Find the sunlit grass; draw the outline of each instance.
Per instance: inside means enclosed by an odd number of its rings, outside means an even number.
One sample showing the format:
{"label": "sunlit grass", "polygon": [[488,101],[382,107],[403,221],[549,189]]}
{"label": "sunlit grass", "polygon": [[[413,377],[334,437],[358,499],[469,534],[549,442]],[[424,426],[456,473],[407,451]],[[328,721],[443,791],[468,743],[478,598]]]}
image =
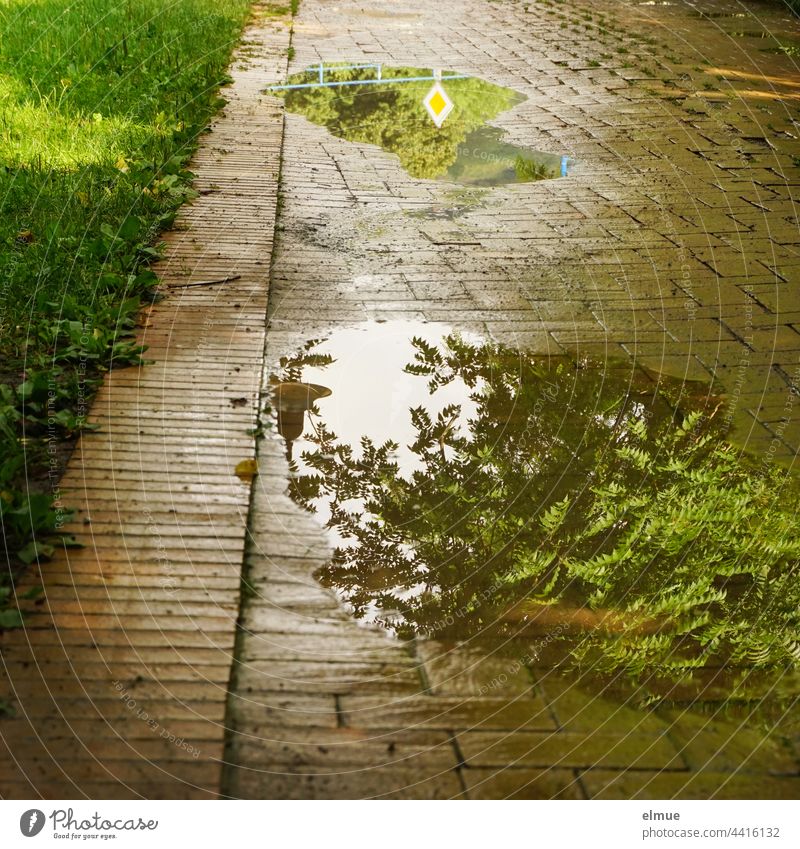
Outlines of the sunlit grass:
{"label": "sunlit grass", "polygon": [[150,146],[159,133],[156,127],[133,124],[129,119],[113,116],[105,119],[101,113],[78,118],[66,116],[45,106],[27,103],[3,110],[0,126],[0,159],[5,165],[13,167],[36,165],[40,167],[59,168],[74,168],[81,165],[113,163],[129,151]]}
{"label": "sunlit grass", "polygon": [[81,165],[114,163],[129,150],[144,149],[151,144],[156,135],[165,135],[167,128],[153,124],[137,123],[127,116],[90,111],[75,106],[71,108],[64,106],[71,80],[61,80],[61,92],[33,93],[20,82],[7,74],[0,78],[0,160],[6,167],[23,168],[33,165],[51,168],[74,168]]}

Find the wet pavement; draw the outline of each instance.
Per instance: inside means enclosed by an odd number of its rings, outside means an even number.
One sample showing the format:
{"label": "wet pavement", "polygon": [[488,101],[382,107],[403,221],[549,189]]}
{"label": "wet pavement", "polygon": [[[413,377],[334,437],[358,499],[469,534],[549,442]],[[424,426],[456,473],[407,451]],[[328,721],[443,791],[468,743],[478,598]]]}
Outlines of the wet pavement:
{"label": "wet pavement", "polygon": [[[541,638],[553,665],[623,675],[651,696],[704,684],[694,675],[714,668],[716,690],[742,691],[742,666],[764,687],[783,681],[795,657],[794,624],[800,604],[793,558],[800,554],[791,534],[800,502],[800,480],[779,468],[769,473],[756,459],[734,447],[717,415],[724,403],[702,383],[693,384],[631,368],[624,362],[537,356],[423,323],[393,322],[336,329],[326,340],[310,340],[272,376],[272,419],[265,423],[286,444],[290,496],[325,529],[335,553],[316,578],[336,591],[353,616],[401,638],[439,638],[460,641],[487,651],[529,648]],[[774,543],[787,538],[773,553],[762,542]]]}
{"label": "wet pavement", "polygon": [[[47,604],[31,604],[29,628],[4,635],[3,660],[18,715],[3,719],[1,794],[8,797],[483,798],[797,798],[800,784],[793,479],[783,478],[800,444],[797,174],[800,25],[777,5],[728,3],[542,2],[303,2],[291,30],[261,7],[235,62],[230,103],[194,159],[201,193],[170,236],[164,284],[179,289],[142,319],[156,364],[110,375],[91,413],[104,431],[86,434],[68,469],[63,491],[79,501],[76,532],[87,547],[42,568]],[[393,121],[385,101],[350,124],[337,99],[312,116],[260,91],[282,80],[288,55],[290,76],[322,62],[458,73],[499,99],[474,114],[455,104],[444,157],[418,103],[406,122]],[[566,157],[570,164],[563,179],[536,172]],[[256,407],[261,408],[257,465],[252,456]],[[443,80],[455,102],[461,83]]]}
{"label": "wet pavement", "polygon": [[[518,584],[482,595],[460,572],[481,544],[515,512],[502,509],[465,529],[455,502],[474,495],[477,513],[491,511],[491,491],[480,487],[477,464],[459,487],[453,465],[463,464],[483,404],[461,374],[425,418],[407,419],[423,377],[401,371],[413,335],[435,347],[451,329],[474,345],[501,344],[524,367],[591,362],[584,385],[604,450],[617,445],[596,405],[616,388],[629,400],[649,384],[665,390],[652,415],[665,422],[678,397],[704,408],[733,440],[732,458],[746,445],[752,486],[793,463],[800,435],[795,399],[800,356],[796,279],[797,86],[792,46],[798,39],[798,23],[770,5],[743,21],[739,4],[662,4],[608,3],[452,4],[434,14],[421,3],[305,3],[294,26],[292,73],[322,62],[452,70],[518,92],[526,98],[488,120],[504,144],[569,156],[575,165],[566,178],[487,186],[419,177],[383,139],[344,132],[290,111],[286,114],[277,245],[271,271],[265,403],[280,408],[282,391],[293,404],[291,427],[276,418],[260,446],[232,691],[224,793],[247,797],[798,797],[799,776],[795,673],[775,671],[794,654],[792,610],[778,639],[767,623],[775,609],[739,583],[724,596],[767,635],[737,660],[710,634],[728,621],[719,596],[706,598],[706,614],[691,623],[692,603],[677,614],[630,589],[590,591],[585,583],[561,589],[530,548],[515,551]],[[683,673],[642,680],[643,663],[673,660],[675,640],[707,625],[715,655],[683,641]],[[509,411],[494,420],[503,450],[519,449],[519,432]],[[589,490],[590,472],[578,465],[553,496]],[[556,506],[517,481],[521,512]],[[385,330],[381,353],[353,342],[365,327]],[[570,433],[569,422],[550,422],[543,439]],[[766,646],[787,652],[765,673]],[[387,437],[398,444],[395,457],[375,449]],[[536,610],[513,603],[538,591]],[[643,569],[662,593],[676,587]],[[416,495],[424,505],[421,518],[410,509]],[[767,28],[781,39],[745,34]],[[323,359],[291,362],[301,351]]]}

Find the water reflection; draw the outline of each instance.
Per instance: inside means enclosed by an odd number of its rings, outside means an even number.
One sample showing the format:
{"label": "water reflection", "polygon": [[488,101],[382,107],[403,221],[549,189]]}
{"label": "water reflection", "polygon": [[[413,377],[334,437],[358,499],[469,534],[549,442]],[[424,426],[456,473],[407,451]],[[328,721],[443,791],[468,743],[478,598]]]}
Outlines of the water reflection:
{"label": "water reflection", "polygon": [[[638,679],[688,682],[719,666],[763,673],[786,671],[800,658],[800,544],[797,488],[784,471],[756,465],[728,444],[716,414],[720,404],[700,386],[652,376],[627,365],[531,356],[517,350],[451,334],[429,324],[400,324],[339,331],[282,361],[276,385],[314,386],[321,405],[310,405],[300,448],[291,464],[291,496],[335,534],[336,553],[319,578],[340,593],[357,616],[404,636],[418,635],[440,639],[534,639],[568,663]],[[312,390],[296,390],[306,404]]]}
{"label": "water reflection", "polygon": [[[563,159],[560,155],[543,153],[502,142],[502,130],[484,125],[490,120],[525,100],[524,96],[508,88],[497,86],[477,78],[445,80],[444,85],[455,106],[440,129],[435,126],[422,103],[431,82],[414,82],[292,90],[284,92],[286,108],[326,128],[335,136],[353,141],[374,144],[396,155],[410,176],[483,186],[528,182],[561,176]],[[336,69],[331,65],[326,71],[326,82],[348,81],[374,78],[376,72],[370,68]],[[430,69],[403,67],[383,69],[384,77],[407,78],[430,74]],[[317,71],[307,71],[288,78],[288,84],[310,83],[317,79]]]}

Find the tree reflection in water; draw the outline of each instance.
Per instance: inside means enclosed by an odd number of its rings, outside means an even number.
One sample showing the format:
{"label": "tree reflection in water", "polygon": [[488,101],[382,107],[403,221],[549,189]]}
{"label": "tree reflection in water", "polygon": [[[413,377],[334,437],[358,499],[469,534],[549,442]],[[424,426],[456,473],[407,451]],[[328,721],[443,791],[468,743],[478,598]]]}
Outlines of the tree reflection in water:
{"label": "tree reflection in water", "polygon": [[[570,661],[599,671],[689,681],[694,671],[719,664],[773,672],[792,667],[800,655],[798,488],[786,473],[740,454],[726,439],[716,414],[720,404],[700,387],[648,375],[627,365],[533,357],[509,348],[450,335],[436,342],[417,337],[404,376],[419,383],[421,401],[408,411],[412,439],[343,441],[327,426],[323,409],[310,408],[305,449],[291,464],[290,492],[295,501],[319,516],[336,537],[335,556],[318,577],[346,598],[357,617],[371,620],[404,637],[415,635],[448,639],[538,635],[563,646]],[[336,358],[316,353],[313,341],[300,356],[284,360],[280,380],[299,380],[309,365],[320,375]],[[442,404],[436,396],[456,385],[464,402]],[[364,404],[370,403],[370,387],[364,387]]]}
{"label": "tree reflection in water", "polygon": [[[516,146],[503,141],[504,132],[485,123],[526,100],[520,93],[475,77],[445,81],[444,85],[454,104],[454,109],[440,128],[434,124],[422,103],[431,85],[430,81],[306,88],[282,92],[287,110],[304,115],[309,120],[324,127],[335,136],[355,142],[374,144],[396,155],[407,172],[414,178],[443,179],[464,184],[486,186],[529,182],[557,177],[560,172],[561,156]],[[351,68],[326,66],[325,82],[346,82],[375,79],[375,68]],[[383,78],[407,79],[431,74],[430,69],[410,67],[384,67]],[[313,69],[290,76],[288,84],[316,83],[318,71]]]}

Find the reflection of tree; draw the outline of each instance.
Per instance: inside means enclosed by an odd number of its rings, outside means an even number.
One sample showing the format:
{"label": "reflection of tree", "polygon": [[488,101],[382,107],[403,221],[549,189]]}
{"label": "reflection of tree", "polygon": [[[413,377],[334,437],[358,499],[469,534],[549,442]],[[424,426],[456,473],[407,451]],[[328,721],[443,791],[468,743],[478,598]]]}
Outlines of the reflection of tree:
{"label": "reflection of tree", "polygon": [[450,336],[440,348],[415,339],[416,359],[406,370],[428,381],[430,392],[457,379],[466,383],[478,408],[474,417],[465,423],[456,404],[431,417],[422,406],[410,411],[417,436],[411,448],[419,461],[419,470],[403,478],[393,455],[396,443],[377,445],[365,437],[358,448],[343,444],[315,417],[315,449],[302,455],[308,472],[294,475],[291,491],[297,501],[314,511],[322,501],[330,506],[330,524],[342,541],[322,578],[342,592],[360,614],[377,607],[384,622],[401,610],[400,633],[472,634],[487,628],[537,627],[537,611],[544,611],[542,622],[566,621],[583,629],[575,652],[603,668],[678,675],[720,659],[760,667],[776,667],[800,657],[800,584],[798,578],[797,489],[778,471],[749,465],[724,441],[712,415],[698,409],[676,413],[677,390],[625,371],[563,361],[539,361],[500,346],[470,344]]}
{"label": "reflection of tree", "polygon": [[[443,83],[455,106],[441,128],[436,128],[421,102],[432,85],[428,82],[290,90],[285,95],[287,110],[300,113],[315,123],[326,127],[332,134],[353,141],[377,145],[397,155],[405,169],[416,178],[434,178],[440,176],[455,162],[458,148],[468,133],[518,102],[521,97],[513,91],[476,78],[467,78]],[[325,72],[327,82],[374,78],[374,69],[351,69]],[[384,74],[396,77],[412,77],[431,73],[417,68],[384,69]],[[303,72],[288,79],[291,84],[314,81],[314,73]]]}
{"label": "reflection of tree", "polygon": [[515,160],[514,166],[518,181],[523,182],[530,182],[550,178],[555,176],[552,170],[542,163],[538,163],[533,160],[518,156]]}

